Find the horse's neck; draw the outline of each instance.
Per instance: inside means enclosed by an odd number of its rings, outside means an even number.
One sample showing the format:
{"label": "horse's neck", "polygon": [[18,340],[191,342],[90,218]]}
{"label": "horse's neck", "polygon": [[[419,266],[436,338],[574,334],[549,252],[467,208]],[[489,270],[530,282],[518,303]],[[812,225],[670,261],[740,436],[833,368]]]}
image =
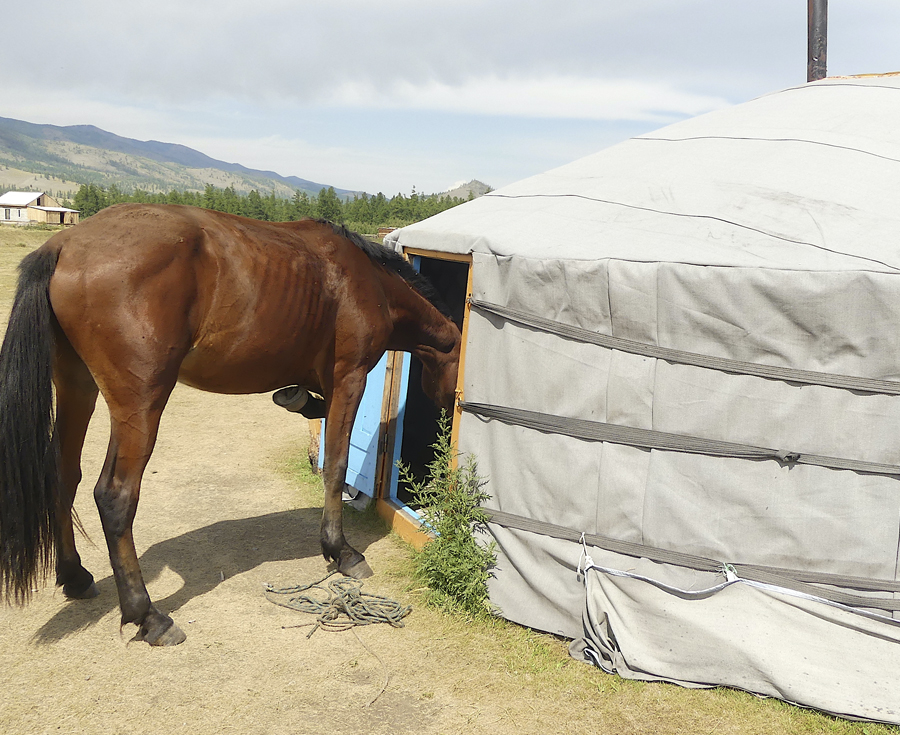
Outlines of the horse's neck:
{"label": "horse's neck", "polygon": [[453,351],[459,341],[459,331],[454,324],[426,299],[404,283],[392,289],[389,295],[390,308],[395,328],[388,349],[408,351],[426,362],[432,362]]}

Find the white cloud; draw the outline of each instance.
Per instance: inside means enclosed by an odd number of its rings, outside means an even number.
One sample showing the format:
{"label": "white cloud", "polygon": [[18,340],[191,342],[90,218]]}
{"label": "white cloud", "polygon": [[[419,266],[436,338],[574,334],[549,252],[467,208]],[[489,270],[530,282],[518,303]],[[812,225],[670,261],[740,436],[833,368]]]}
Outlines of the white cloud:
{"label": "white cloud", "polygon": [[419,84],[400,80],[383,89],[363,82],[345,81],[324,97],[324,103],[349,107],[392,109],[414,109],[478,115],[600,120],[665,120],[698,114],[729,105],[726,99],[719,97],[682,91],[667,85],[650,81],[585,78],[570,76],[546,76],[538,78],[501,78],[494,75],[470,79],[456,86],[432,80]]}

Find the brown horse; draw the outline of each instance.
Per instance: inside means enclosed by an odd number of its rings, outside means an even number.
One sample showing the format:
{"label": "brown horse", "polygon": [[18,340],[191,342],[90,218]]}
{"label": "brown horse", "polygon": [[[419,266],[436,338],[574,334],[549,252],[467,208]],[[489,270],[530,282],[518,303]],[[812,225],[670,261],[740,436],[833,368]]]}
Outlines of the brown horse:
{"label": "brown horse", "polygon": [[92,576],[82,565],[74,543],[72,505],[81,476],[80,461],[86,429],[100,391],[110,410],[111,434],[105,462],[94,490],[118,591],[123,623],[138,625],[136,638],[158,646],[183,642],[185,634],[148,598],[131,533],[143,472],[153,450],[162,411],[177,380],[208,392],[259,393],[296,385],[321,394],[326,408],[325,495],[321,534],[322,553],[343,573],[358,578],[372,574],[363,556],[346,542],[342,526],[342,500],[350,433],[368,373],[387,349],[409,351],[424,365],[423,389],[441,407],[449,409],[454,401],[460,345],[460,331],[436,305],[432,290],[401,256],[327,222],[265,223],[191,207],[125,204],[106,209],[72,229],[58,234],[22,261],[18,288],[0,358],[0,583],[8,599],[26,602],[34,584],[56,564],[56,581],[71,599],[96,595]]}

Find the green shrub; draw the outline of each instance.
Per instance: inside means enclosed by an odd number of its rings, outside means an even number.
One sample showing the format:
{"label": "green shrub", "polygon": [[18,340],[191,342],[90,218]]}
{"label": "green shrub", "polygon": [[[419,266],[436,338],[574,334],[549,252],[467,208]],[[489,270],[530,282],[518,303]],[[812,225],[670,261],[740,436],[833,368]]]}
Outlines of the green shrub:
{"label": "green shrub", "polygon": [[451,421],[445,414],[441,415],[437,440],[433,446],[435,453],[433,461],[427,465],[428,473],[424,480],[418,482],[408,467],[398,462],[401,481],[409,487],[426,529],[436,537],[415,555],[415,575],[429,590],[428,601],[437,606],[479,616],[493,612],[488,597],[487,583],[496,560],[496,546],[494,542],[479,544],[474,535],[479,532],[486,532],[487,515],[480,504],[491,497],[482,490],[486,481],[478,476],[475,457],[467,455],[465,464],[453,462],[459,456],[451,441]]}

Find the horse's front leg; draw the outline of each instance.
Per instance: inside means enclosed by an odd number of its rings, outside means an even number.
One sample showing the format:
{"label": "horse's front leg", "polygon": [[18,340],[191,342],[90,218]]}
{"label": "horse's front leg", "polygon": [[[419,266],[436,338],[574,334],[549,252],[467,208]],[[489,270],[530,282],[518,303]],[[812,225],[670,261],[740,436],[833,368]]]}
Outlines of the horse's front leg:
{"label": "horse's front leg", "polygon": [[358,371],[336,381],[328,407],[325,430],[325,447],[324,476],[325,494],[323,516],[321,528],[321,544],[324,557],[335,562],[339,572],[359,580],[371,576],[372,572],[363,555],[348,544],[343,533],[342,518],[343,507],[342,494],[345,485],[349,451],[350,435],[365,386],[366,370]]}

